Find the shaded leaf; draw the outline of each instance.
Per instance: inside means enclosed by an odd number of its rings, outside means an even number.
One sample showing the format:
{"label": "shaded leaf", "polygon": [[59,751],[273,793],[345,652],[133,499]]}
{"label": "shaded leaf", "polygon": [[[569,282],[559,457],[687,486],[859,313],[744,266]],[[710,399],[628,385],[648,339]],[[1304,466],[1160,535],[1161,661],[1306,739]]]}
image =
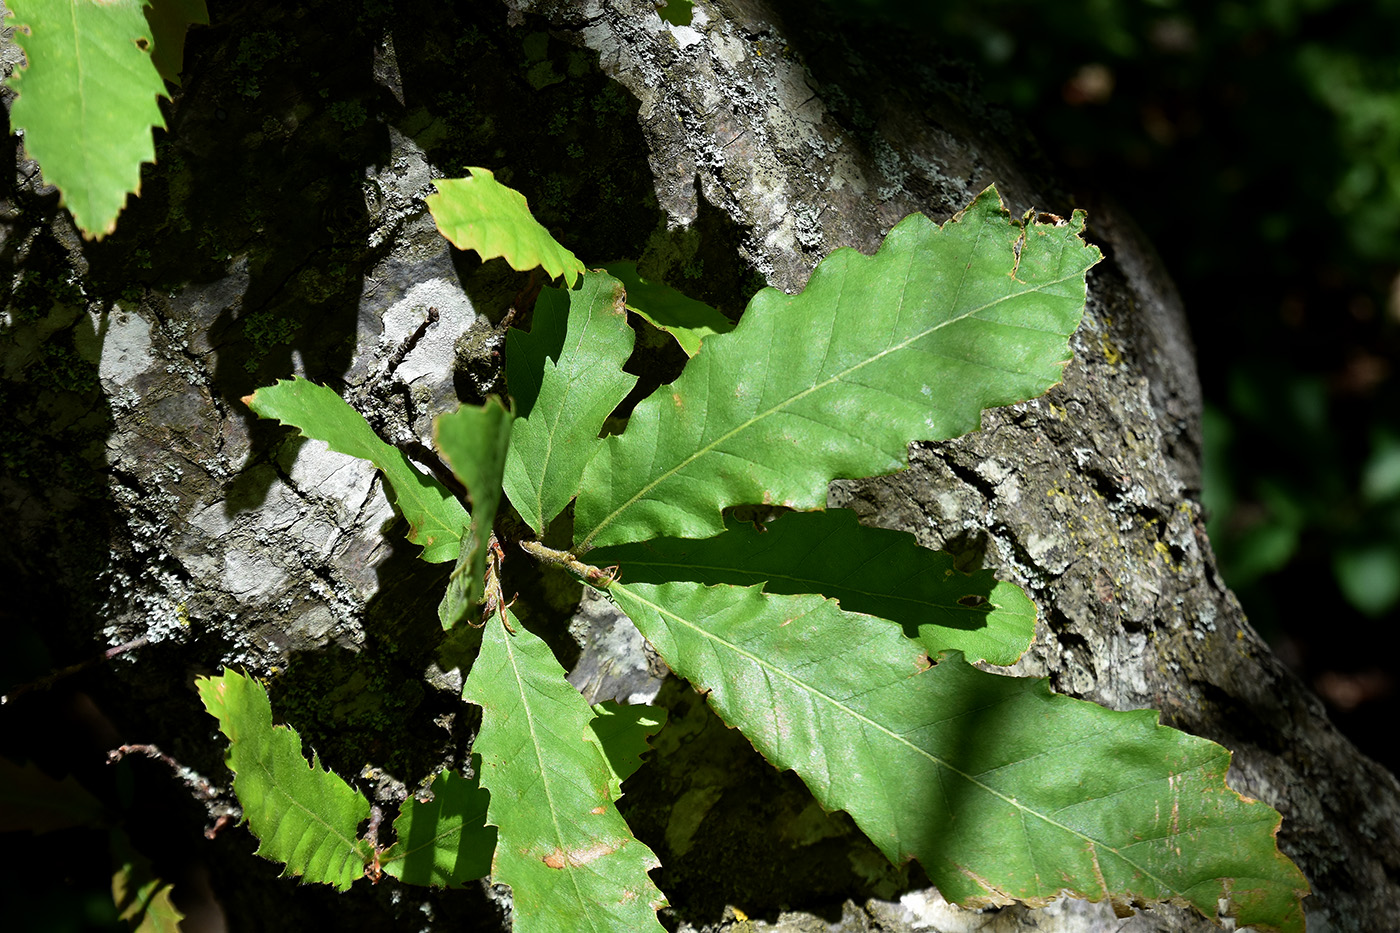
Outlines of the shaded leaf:
{"label": "shaded leaf", "polygon": [[570,292],[543,289],[536,303],[532,328],[528,334],[512,328],[507,335],[507,382],[521,412],[513,426],[504,482],[506,493],[525,521],[538,533],[575,498],[587,462],[597,451],[604,422],[636,382],[636,377],[621,370],[633,348],[635,334],[627,324],[620,283],[606,274],[585,272],[581,287]]}
{"label": "shaded leaf", "polygon": [[439,193],[427,197],[426,202],[440,232],[458,249],[476,251],[485,260],[501,256],[516,270],[524,272],[541,266],[552,280],[562,275],[570,288],[584,271],[583,263],[556,241],[532,215],[523,194],[496,181],[490,169],[470,167],[471,176],[463,179],[438,179],[434,181]]}
{"label": "shaded leaf", "polygon": [[21,765],[0,756],[0,832],[28,830],[37,834],[71,827],[100,825],[106,821],[105,807],[70,774],[59,780],[47,775],[32,762]]}
{"label": "shaded leaf", "polygon": [[1010,222],[994,188],[986,189],[960,216],[940,227],[915,214],[895,226],[874,258],[841,248],[819,263],[803,293],[791,297],[771,288],[758,292],[732,334],[711,336],[678,379],[638,405],[623,435],[609,437],[588,468],[576,508],[576,550],[661,536],[705,537],[722,532],[721,509],[735,504],[768,504],[808,510],[825,507],[829,480],[887,473],[905,468],[909,441],[951,438],[978,428],[981,410],[1041,395],[1059,380],[1069,355],[1067,339],[1080,323],[1085,297],[1085,273],[1101,254],[1081,241],[1082,211],[1067,225]]}
{"label": "shaded leaf", "polygon": [[370,805],[363,795],[335,774],[324,769],[314,754],[310,765],[303,755],[301,737],[290,727],[273,725],[269,700],[261,684],[251,678],[229,671],[218,677],[199,678],[196,683],[202,701],[230,742],[227,763],[235,775],[234,789],[252,831],[260,841],[257,855],[286,864],[283,876],[302,876],[304,881],[326,883],[344,891],[361,875],[372,856],[372,848],[357,836],[359,825],[370,816]]}
{"label": "shaded leaf", "polygon": [[180,87],[181,82],[179,76],[182,69],[184,45],[188,26],[192,24],[208,25],[210,21],[205,0],[153,0],[145,9],[145,17],[152,31],[153,43],[152,60],[162,79]]}
{"label": "shaded leaf", "polygon": [[135,851],[125,833],[118,830],[112,834],[113,862],[119,866],[113,875],[111,886],[113,901],[119,917],[135,933],[178,933],[184,914],[176,908],[171,898],[173,885],[156,876],[149,860]]}
{"label": "shaded leaf", "polygon": [[640,277],[634,262],[618,262],[605,265],[604,269],[622,283],[626,291],[626,306],[657,327],[671,333],[688,357],[693,357],[699,350],[705,337],[732,331],[735,325],[719,311],[705,303],[691,298],[661,282],[650,282]]}
{"label": "shaded leaf", "polygon": [[481,602],[485,593],[485,573],[490,539],[502,492],[502,478],[510,442],[513,412],[493,396],[481,406],[462,406],[452,413],[440,416],[434,422],[434,442],[456,476],[467,488],[472,500],[472,518],[466,547],[461,550],[446,593],[439,605],[439,618],[444,628],[449,629]]}
{"label": "shaded leaf", "polygon": [[57,186],[83,235],[99,239],[112,232],[129,193],[140,192],[140,164],[154,161],[153,127],[165,127],[156,99],[166,90],[150,54],[151,30],[143,14],[143,0],[11,0],[7,5],[16,19],[15,41],[23,48],[28,65],[13,74],[10,82],[18,94],[10,113],[11,125],[24,131],[24,150],[40,164],[45,182]]}
{"label": "shaded leaf", "polygon": [[1275,845],[1279,813],[1230,789],[1224,781],[1231,754],[1216,744],[1158,725],[1154,710],[1116,712],[1051,692],[1045,679],[1011,678],[981,672],[952,652],[928,671],[923,653],[891,627],[816,596],[772,596],[753,588],[613,583],[609,591],[675,672],[691,681],[725,721],[738,727],[772,764],[798,773],[826,809],[844,809],[893,863],[916,857],[947,900],[970,908],[1019,901],[1040,905],[1061,894],[1136,903],[1183,901],[1215,919],[1223,897],[1238,924],[1301,933],[1307,881]]}
{"label": "shaded leaf", "polygon": [[614,801],[622,797],[621,784],[642,765],[642,755],[650,750],[649,738],[661,730],[667,719],[667,710],[661,707],[639,704],[620,704],[610,700],[591,707],[596,717],[590,721],[590,733],[584,737],[598,744],[611,771],[610,795]]}
{"label": "shaded leaf", "polygon": [[435,777],[430,788],[434,799],[424,802],[411,797],[404,803],[394,824],[396,841],[380,858],[384,871],[406,883],[444,887],[455,886],[484,877],[489,873],[497,836],[496,828],[485,825],[490,795],[480,787],[476,778],[468,778],[451,771],[443,771]]}
{"label": "shaded leaf", "polygon": [[932,655],[955,648],[973,659],[1004,666],[1014,663],[1031,643],[1036,615],[1034,604],[1016,584],[996,580],[989,570],[966,574],[955,569],[952,555],[920,547],[908,533],[862,526],[850,510],[834,509],[821,512],[791,512],[765,523],[763,531],[730,516],[723,534],[702,540],[663,538],[591,551],[590,560],[599,565],[620,565],[627,583],[659,583],[685,580],[708,584],[763,585],[766,592],[781,594],[817,593],[839,601],[843,610],[871,615],[899,623],[908,637],[918,639]]}
{"label": "shaded leaf", "polygon": [[429,562],[444,562],[458,557],[460,539],[468,519],[466,509],[442,483],[418,470],[402,451],[379,438],[361,415],[331,389],[298,377],[259,389],[242,400],[257,414],[293,426],[306,436],[325,443],[333,451],[368,460],[384,474],[390,499],[410,525],[408,540],[423,547],[422,558]]}
{"label": "shaded leaf", "polygon": [[491,881],[512,886],[515,933],[564,930],[601,932],[663,930],[654,913],[665,901],[646,873],[660,864],[650,849],[633,837],[609,795],[610,770],[597,744],[585,741],[594,712],[565,678],[565,673],[546,644],[511,618],[516,636],[494,622],[487,625],[481,651],[467,678],[463,698],[484,708],[482,726],[473,748],[481,757],[480,781],[491,793],[488,818],[499,830]]}

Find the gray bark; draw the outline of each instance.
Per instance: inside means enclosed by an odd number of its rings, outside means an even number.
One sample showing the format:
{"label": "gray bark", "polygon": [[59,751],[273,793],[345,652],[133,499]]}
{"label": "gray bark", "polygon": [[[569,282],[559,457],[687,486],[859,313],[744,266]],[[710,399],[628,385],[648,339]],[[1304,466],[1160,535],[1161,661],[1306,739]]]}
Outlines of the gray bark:
{"label": "gray bark", "polygon": [[[1200,397],[1180,300],[1149,246],[1112,204],[1074,205],[1004,118],[980,106],[965,71],[932,55],[898,55],[879,34],[844,36],[823,30],[811,10],[752,0],[699,0],[691,27],[668,27],[645,2],[514,1],[345,25],[329,10],[228,12],[193,48],[159,164],[109,242],[84,245],[24,155],[0,210],[0,252],[12,265],[3,342],[5,569],[32,598],[55,608],[49,642],[76,655],[144,636],[152,643],[115,663],[94,693],[129,741],[153,741],[221,783],[228,777],[190,681],[223,665],[286,674],[274,684],[279,709],[342,774],[358,774],[388,804],[441,763],[462,764],[473,723],[456,698],[460,680],[436,654],[434,607],[444,571],[414,562],[373,470],[255,421],[237,399],[293,372],[335,382],[392,442],[428,445],[432,414],[498,386],[501,319],[520,279],[451,253],[422,204],[432,180],[464,164],[515,167],[518,187],[547,192],[531,203],[593,264],[627,253],[677,282],[703,265],[712,302],[741,308],[751,269],[780,289],[800,289],[816,260],[840,245],[871,252],[897,220],[916,210],[942,221],[994,181],[1012,212],[1090,207],[1091,238],[1105,248],[1064,383],[1044,398],[984,415],[984,431],[951,443],[913,445],[907,472],[832,486],[831,501],[1024,585],[1041,610],[1034,645],[1015,672],[1049,676],[1055,689],[1117,708],[1159,708],[1166,722],[1232,749],[1231,786],[1282,811],[1281,847],[1311,879],[1310,930],[1362,931],[1386,928],[1400,908],[1400,784],[1334,731],[1317,699],[1267,650],[1216,573],[1199,506]],[[918,887],[918,870],[888,866],[841,814],[823,815],[791,774],[776,774],[675,681],[666,682],[673,715],[656,762],[630,783],[624,809],[667,866],[658,878],[694,929],[744,928],[734,906],[793,931],[836,921],[845,930],[1208,930],[1209,922],[1167,905],[1118,920],[1107,906],[1067,901],[1041,910],[957,911]],[[499,927],[499,892],[431,893],[385,885],[339,897],[276,880],[239,829],[199,848],[233,928],[290,928],[334,916],[351,926]],[[574,681],[596,695],[656,690],[656,666],[602,605],[586,603],[572,631],[611,633],[588,644]],[[579,589],[547,575],[521,602],[523,615],[543,622],[573,613]],[[331,114],[312,72],[369,104],[370,120]],[[576,125],[588,157],[571,178],[551,176]],[[451,69],[465,106],[447,113],[439,85]],[[258,58],[274,34],[295,42],[295,54]],[[179,819],[197,837],[204,812],[188,806]],[[453,166],[429,161],[434,151],[475,160]],[[412,343],[431,306],[440,319]],[[548,135],[559,112],[568,132]]]}

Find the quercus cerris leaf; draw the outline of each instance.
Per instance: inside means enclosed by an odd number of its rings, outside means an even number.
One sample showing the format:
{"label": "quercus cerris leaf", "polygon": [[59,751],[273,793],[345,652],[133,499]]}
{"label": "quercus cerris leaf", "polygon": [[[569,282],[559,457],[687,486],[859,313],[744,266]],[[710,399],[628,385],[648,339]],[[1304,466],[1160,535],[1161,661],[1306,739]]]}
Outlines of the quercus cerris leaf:
{"label": "quercus cerris leaf", "polygon": [[472,167],[468,178],[434,180],[438,193],[427,197],[426,202],[440,232],[458,249],[477,251],[484,260],[501,257],[520,272],[541,266],[551,279],[562,276],[570,288],[584,271],[584,265],[568,250],[558,243],[532,215],[523,194],[496,181],[492,172],[483,168]]}
{"label": "quercus cerris leaf", "polygon": [[638,704],[620,704],[610,700],[593,706],[595,717],[590,723],[590,731],[584,738],[599,744],[611,772],[610,795],[614,801],[621,797],[621,783],[641,766],[643,754],[650,750],[649,739],[663,727],[667,719],[667,710],[661,707]]}
{"label": "quercus cerris leaf", "polygon": [[978,427],[982,409],[1036,397],[1058,382],[1069,355],[1067,340],[1083,316],[1086,271],[1101,255],[1081,240],[1083,212],[1064,225],[1011,222],[992,187],[941,228],[919,214],[898,223],[873,258],[844,248],[819,263],[803,293],[791,297],[770,288],[757,293],[732,334],[710,336],[679,378],[637,406],[623,435],[609,437],[589,465],[576,507],[575,550],[664,536],[700,538],[722,532],[721,510],[730,505],[760,503],[807,509],[824,508],[830,479],[878,475],[905,468],[910,441],[952,438]]}
{"label": "quercus cerris leaf", "polygon": [[11,108],[11,125],[24,131],[24,150],[40,164],[45,182],[55,185],[83,235],[100,239],[115,229],[116,219],[130,193],[140,192],[140,164],[154,161],[153,127],[165,127],[156,99],[166,91],[150,53],[152,38],[141,0],[12,0],[7,4],[17,27],[14,38],[26,54],[27,66],[16,70],[10,82],[18,94]]}
{"label": "quercus cerris leaf", "polygon": [[666,903],[646,872],[660,865],[651,850],[633,836],[609,796],[610,769],[597,745],[586,740],[594,714],[582,697],[565,679],[565,673],[546,644],[510,616],[514,636],[494,618],[486,625],[481,650],[467,678],[463,697],[483,708],[482,726],[473,748],[481,757],[480,782],[491,793],[487,819],[500,830],[490,880],[512,886],[515,930],[519,933],[546,931],[662,931],[654,912]]}
{"label": "quercus cerris leaf", "polygon": [[577,494],[585,467],[601,443],[599,435],[605,420],[636,382],[636,377],[621,370],[633,348],[635,334],[627,324],[621,285],[607,274],[588,272],[579,288],[568,292],[543,288],[536,302],[532,329],[528,334],[512,328],[507,335],[507,382],[521,414],[514,423],[504,479],[505,492],[522,517],[538,534]]}
{"label": "quercus cerris leaf", "polygon": [[179,933],[180,923],[186,916],[172,902],[173,884],[156,875],[149,860],[133,849],[125,832],[113,831],[111,839],[113,862],[118,866],[112,877],[111,886],[112,899],[120,920],[134,933]]}
{"label": "quercus cerris leaf", "polygon": [[[381,854],[380,862],[385,872],[407,883],[443,887],[456,886],[485,876],[489,873],[497,836],[496,829],[485,824],[489,795],[475,778],[468,778],[451,771],[443,771],[436,776],[429,787],[433,798],[425,802],[412,797],[405,801],[394,824],[396,842]],[[479,768],[479,759],[474,758],[474,766]]]}
{"label": "quercus cerris leaf", "polygon": [[670,333],[688,356],[693,357],[699,350],[705,337],[715,334],[726,333],[734,329],[734,324],[715,308],[691,298],[661,282],[648,281],[639,275],[635,262],[617,262],[604,265],[604,270],[619,280],[626,290],[626,306],[655,326]]}
{"label": "quercus cerris leaf", "polygon": [[403,452],[379,438],[361,415],[332,390],[299,377],[259,389],[242,400],[257,414],[292,426],[308,437],[325,443],[333,451],[373,462],[385,477],[389,497],[411,527],[407,539],[423,547],[422,558],[432,563],[456,559],[468,518],[466,510],[448,488],[415,467]]}
{"label": "quercus cerris leaf", "polygon": [[434,424],[434,440],[445,460],[472,497],[472,516],[467,538],[450,579],[448,589],[439,607],[439,618],[444,628],[449,629],[483,599],[489,544],[502,490],[501,483],[511,437],[512,412],[498,398],[490,397],[483,406],[462,406],[455,412],[437,417]]}
{"label": "quercus cerris leaf", "polygon": [[970,658],[1004,666],[1014,663],[1031,643],[1036,615],[1035,607],[1019,586],[998,580],[987,570],[966,574],[955,569],[951,554],[921,548],[908,533],[862,526],[850,510],[834,509],[821,512],[791,512],[764,523],[762,529],[730,517],[724,533],[707,539],[661,538],[591,551],[589,560],[598,565],[621,565],[627,582],[650,583],[685,580],[708,584],[763,585],[766,592],[784,594],[816,593],[839,601],[843,610],[868,614],[899,623],[907,636],[918,639],[932,656],[948,648],[962,651]]}
{"label": "quercus cerris leaf", "polygon": [[359,825],[370,817],[370,805],[363,795],[338,776],[322,767],[315,754],[309,764],[304,756],[301,738],[291,727],[273,725],[270,704],[262,685],[251,678],[228,670],[221,676],[200,678],[195,682],[203,703],[230,742],[227,761],[235,776],[234,789],[251,829],[260,842],[257,854],[285,864],[284,876],[301,876],[305,882],[327,883],[344,892],[362,875],[373,854],[370,844],[359,838]]}
{"label": "quercus cerris leaf", "polygon": [[672,669],[704,692],[710,705],[779,769],[794,769],[825,808],[845,810],[892,862],[916,857],[946,899],[967,907],[1047,902],[1062,894],[1127,903],[1187,902],[1209,917],[1233,916],[1240,925],[1301,933],[1307,881],[1276,846],[1279,813],[1234,792],[1224,783],[1230,752],[1213,743],[1158,725],[1156,711],[1117,712],[1050,692],[1046,680],[1004,677],[979,671],[953,651],[926,670],[927,657],[892,627],[817,596],[769,596],[756,587],[615,583],[608,590]]}

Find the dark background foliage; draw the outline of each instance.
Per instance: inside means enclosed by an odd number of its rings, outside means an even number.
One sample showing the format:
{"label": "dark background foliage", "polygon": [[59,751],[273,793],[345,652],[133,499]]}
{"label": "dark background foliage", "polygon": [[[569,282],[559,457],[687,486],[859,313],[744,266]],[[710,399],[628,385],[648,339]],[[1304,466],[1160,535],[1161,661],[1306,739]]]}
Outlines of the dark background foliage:
{"label": "dark background foliage", "polygon": [[1394,770],[1400,757],[1383,726],[1400,712],[1394,659],[1400,651],[1400,424],[1395,374],[1400,332],[1400,4],[1394,0],[1268,0],[1246,3],[1205,0],[1068,0],[1054,3],[1005,0],[829,0],[838,16],[875,19],[924,34],[978,67],[987,97],[1029,127],[1085,206],[1107,196],[1123,204],[1156,245],[1183,294],[1196,345],[1206,403],[1204,500],[1220,569],[1257,629],[1328,704],[1332,717],[1360,747]]}

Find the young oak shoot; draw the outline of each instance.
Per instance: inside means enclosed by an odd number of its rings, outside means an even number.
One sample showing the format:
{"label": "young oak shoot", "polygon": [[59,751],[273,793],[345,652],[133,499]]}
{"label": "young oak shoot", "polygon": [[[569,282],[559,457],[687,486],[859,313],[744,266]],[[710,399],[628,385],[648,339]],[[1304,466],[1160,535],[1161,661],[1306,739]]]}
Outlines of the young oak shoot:
{"label": "young oak shoot", "polygon": [[[862,528],[848,512],[824,509],[829,481],[901,470],[911,441],[949,438],[978,428],[981,410],[1041,395],[1059,380],[1085,303],[1087,271],[1100,254],[1082,241],[1083,213],[1066,222],[1013,221],[990,188],[942,227],[916,215],[896,225],[875,257],[841,249],[823,261],[799,296],[762,290],[731,333],[709,333],[679,378],[637,405],[623,434],[600,439],[603,420],[632,386],[620,367],[631,348],[622,284],[602,272],[585,272],[580,288],[543,297],[530,335],[512,335],[506,371],[518,410],[472,452],[462,445],[448,457],[476,503],[495,503],[500,488],[537,535],[575,500],[574,554],[519,541],[525,552],[553,561],[613,596],[674,671],[705,691],[708,703],[776,766],[795,770],[825,807],[846,810],[891,860],[917,858],[948,900],[967,906],[1046,901],[1065,893],[1126,906],[1171,901],[1263,930],[1301,931],[1307,882],[1275,845],[1279,814],[1225,784],[1230,754],[1215,744],[1160,726],[1150,711],[1116,712],[1050,693],[1046,680],[986,674],[968,661],[1011,662],[1029,642],[1035,613],[1022,591],[985,574],[967,576],[902,533]],[[499,831],[491,878],[513,886],[518,930],[656,928],[653,911],[663,901],[646,876],[656,857],[626,830],[611,803],[619,789],[594,741],[603,734],[543,642],[512,618],[487,627],[463,696],[483,708],[480,783],[491,793],[486,818]],[[722,514],[740,504],[797,508],[756,530]],[[272,412],[297,383],[280,383],[251,397],[253,410]],[[314,438],[325,432],[314,416],[293,422]],[[441,559],[459,541],[433,540]]]}

